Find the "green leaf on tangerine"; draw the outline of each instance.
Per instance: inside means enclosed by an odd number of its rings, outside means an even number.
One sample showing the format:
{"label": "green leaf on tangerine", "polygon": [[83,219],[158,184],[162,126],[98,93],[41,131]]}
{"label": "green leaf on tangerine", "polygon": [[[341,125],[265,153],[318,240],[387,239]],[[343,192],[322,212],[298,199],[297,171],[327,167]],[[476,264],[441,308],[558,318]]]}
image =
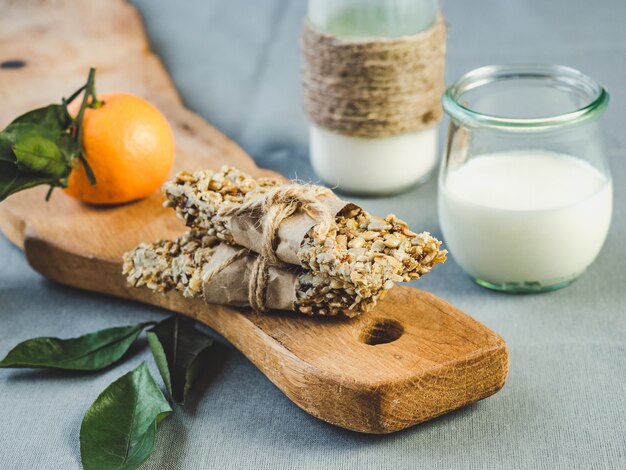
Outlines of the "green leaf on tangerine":
{"label": "green leaf on tangerine", "polygon": [[5,162],[0,159],[0,201],[1,201],[10,195],[16,192],[36,186],[41,184],[52,183],[50,176],[25,172],[19,169],[16,163]]}
{"label": "green leaf on tangerine", "polygon": [[59,132],[64,132],[72,123],[72,119],[65,106],[58,104],[52,104],[47,106],[29,111],[19,116],[12,121],[7,128],[8,129],[17,124],[34,124]]}
{"label": "green leaf on tangerine", "polygon": [[18,139],[12,148],[17,160],[17,164],[19,169],[39,174],[48,175],[53,179],[65,177],[71,168],[68,163],[63,153],[55,141],[46,138],[41,135],[31,134]]}

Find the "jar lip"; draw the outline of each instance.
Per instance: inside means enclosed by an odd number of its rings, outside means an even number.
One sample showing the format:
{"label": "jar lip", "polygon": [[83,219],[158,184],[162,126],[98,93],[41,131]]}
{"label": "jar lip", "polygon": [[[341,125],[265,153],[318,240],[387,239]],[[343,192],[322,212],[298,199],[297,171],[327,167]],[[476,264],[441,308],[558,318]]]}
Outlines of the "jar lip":
{"label": "jar lip", "polygon": [[[480,67],[465,74],[446,90],[442,97],[442,104],[445,111],[451,118],[470,126],[502,127],[520,130],[530,129],[535,130],[573,124],[581,122],[599,114],[605,110],[609,101],[609,94],[605,89],[590,77],[571,67],[560,65],[536,64],[516,64],[514,65],[492,65]],[[512,118],[479,112],[461,104],[459,99],[466,92],[478,87],[501,81],[528,78],[533,79],[552,78],[577,88],[585,90],[591,96],[588,103],[584,106],[565,113],[542,117],[532,118]]]}

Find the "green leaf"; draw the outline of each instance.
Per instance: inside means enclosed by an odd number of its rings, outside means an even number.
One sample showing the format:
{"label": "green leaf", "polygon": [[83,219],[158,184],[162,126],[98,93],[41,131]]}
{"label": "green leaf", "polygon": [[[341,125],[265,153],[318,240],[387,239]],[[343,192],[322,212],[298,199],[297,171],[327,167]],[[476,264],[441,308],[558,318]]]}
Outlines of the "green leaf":
{"label": "green leaf", "polygon": [[12,136],[0,131],[0,163],[6,162],[11,163],[16,163],[16,158],[11,147],[12,147],[13,143]]}
{"label": "green leaf", "polygon": [[56,129],[59,131],[63,131],[69,127],[72,123],[72,119],[65,106],[58,104],[52,104],[44,107],[35,109],[21,115],[12,121],[7,128],[7,129],[16,124],[34,124],[45,127],[49,129]]}
{"label": "green leaf", "polygon": [[33,110],[17,118],[0,133],[0,201],[16,192],[42,184],[49,184],[55,186],[62,185],[64,180],[72,170],[71,163],[76,148],[67,130],[72,123],[71,118],[63,105],[51,105],[46,107]]}
{"label": "green leaf", "polygon": [[76,338],[70,339],[62,339],[51,337],[44,337],[27,340],[14,347],[0,363],[0,368],[49,368],[71,370],[93,371],[102,369],[116,362],[125,354],[144,328],[153,322],[147,322],[135,325],[105,329]]}
{"label": "green leaf", "polygon": [[33,133],[22,137],[18,139],[12,148],[17,160],[17,164],[19,169],[39,174],[49,175],[51,178],[56,179],[67,176],[71,168],[61,150],[55,141],[48,139],[42,135]]}
{"label": "green leaf", "polygon": [[81,460],[85,470],[134,469],[140,465],[151,455],[155,448],[157,425],[171,413],[172,409],[152,377],[144,361],[137,368],[121,377],[105,389],[87,411],[83,419],[80,431]]}
{"label": "green leaf", "polygon": [[193,327],[191,322],[177,315],[173,315],[147,331],[147,337],[157,366],[170,395],[175,403],[184,403],[188,392],[198,376],[203,362],[213,342],[211,338]]}
{"label": "green leaf", "polygon": [[13,120],[0,134],[0,150],[6,150],[6,145],[13,146],[20,140],[30,135],[40,136],[55,141],[61,136],[68,134],[68,131],[72,124],[72,120],[64,106],[55,104],[46,107],[33,110]]}
{"label": "green leaf", "polygon": [[42,175],[25,172],[19,169],[16,163],[10,163],[0,160],[0,201],[1,201],[13,193],[42,184],[53,183],[50,176],[46,175]]}

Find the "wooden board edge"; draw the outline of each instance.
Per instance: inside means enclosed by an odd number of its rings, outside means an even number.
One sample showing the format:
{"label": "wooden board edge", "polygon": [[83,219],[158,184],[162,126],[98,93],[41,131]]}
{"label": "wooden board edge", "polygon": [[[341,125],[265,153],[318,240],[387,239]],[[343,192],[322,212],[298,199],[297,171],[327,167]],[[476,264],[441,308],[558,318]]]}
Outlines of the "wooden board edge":
{"label": "wooden board edge", "polygon": [[0,230],[12,244],[23,250],[24,248],[24,239],[26,228],[25,222],[14,214],[11,211],[6,205],[0,204]]}
{"label": "wooden board edge", "polygon": [[[498,342],[492,346],[477,351],[473,354],[460,359],[443,364],[423,376],[424,383],[437,384],[437,387],[429,386],[422,388],[411,382],[395,387],[389,387],[385,394],[386,398],[382,403],[382,409],[378,412],[381,417],[394,417],[381,423],[380,427],[387,433],[398,431],[435,418],[492,396],[505,386],[509,372],[509,355],[508,348],[504,340],[500,338]],[[423,406],[414,408],[417,412],[413,414],[400,414],[395,411],[396,405],[404,400],[414,400],[423,402]]]}

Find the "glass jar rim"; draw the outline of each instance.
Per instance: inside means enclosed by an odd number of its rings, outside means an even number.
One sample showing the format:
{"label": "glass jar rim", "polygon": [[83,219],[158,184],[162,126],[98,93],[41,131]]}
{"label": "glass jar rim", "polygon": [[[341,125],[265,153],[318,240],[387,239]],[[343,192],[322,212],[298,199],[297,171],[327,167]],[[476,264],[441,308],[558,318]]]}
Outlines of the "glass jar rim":
{"label": "glass jar rim", "polygon": [[[445,111],[451,118],[470,126],[497,127],[520,130],[550,128],[578,123],[599,115],[606,109],[609,101],[609,94],[604,88],[591,78],[578,70],[571,67],[560,65],[536,64],[517,64],[513,65],[492,65],[480,67],[465,74],[446,90],[442,97],[442,104]],[[505,80],[553,78],[577,88],[590,92],[591,97],[586,105],[568,112],[549,116],[533,118],[514,118],[479,112],[460,103],[459,99],[466,92],[478,87]]]}

